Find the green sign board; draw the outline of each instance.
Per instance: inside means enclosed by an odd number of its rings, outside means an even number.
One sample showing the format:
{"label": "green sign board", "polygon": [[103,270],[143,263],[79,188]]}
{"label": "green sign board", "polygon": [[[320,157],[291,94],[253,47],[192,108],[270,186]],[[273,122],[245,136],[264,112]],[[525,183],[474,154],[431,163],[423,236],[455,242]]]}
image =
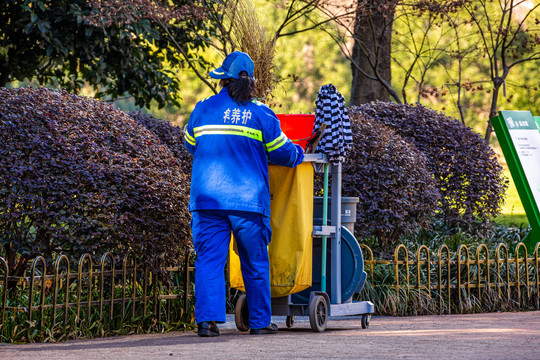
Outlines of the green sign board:
{"label": "green sign board", "polygon": [[530,111],[500,111],[498,116],[491,119],[496,134],[521,200],[531,227],[531,231],[524,241],[529,250],[533,250],[536,244],[540,242],[540,214],[538,206],[540,200],[540,117],[533,117]]}

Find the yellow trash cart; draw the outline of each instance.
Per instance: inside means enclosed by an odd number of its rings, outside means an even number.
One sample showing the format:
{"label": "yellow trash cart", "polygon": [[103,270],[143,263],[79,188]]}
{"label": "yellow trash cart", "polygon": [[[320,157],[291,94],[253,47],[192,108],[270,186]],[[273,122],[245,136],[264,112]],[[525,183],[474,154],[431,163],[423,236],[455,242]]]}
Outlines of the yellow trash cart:
{"label": "yellow trash cart", "polygon": [[[362,327],[367,328],[374,309],[373,303],[366,301],[352,301],[353,295],[361,291],[366,279],[360,246],[350,231],[341,225],[342,212],[341,181],[341,163],[330,165],[325,154],[306,154],[304,162],[294,169],[270,165],[270,180],[272,241],[269,246],[271,291],[272,295],[272,314],[286,316],[286,327],[293,327],[295,316],[309,316],[311,327],[314,331],[321,332],[325,330],[329,316],[362,315]],[[313,214],[313,171],[324,172],[325,176],[323,192],[322,213]],[[233,240],[230,252],[230,286],[244,291],[239,261]],[[245,295],[241,295],[236,303],[235,312],[236,327],[241,331],[249,331],[249,314]],[[330,176],[332,181],[332,195],[328,198],[328,183]]]}

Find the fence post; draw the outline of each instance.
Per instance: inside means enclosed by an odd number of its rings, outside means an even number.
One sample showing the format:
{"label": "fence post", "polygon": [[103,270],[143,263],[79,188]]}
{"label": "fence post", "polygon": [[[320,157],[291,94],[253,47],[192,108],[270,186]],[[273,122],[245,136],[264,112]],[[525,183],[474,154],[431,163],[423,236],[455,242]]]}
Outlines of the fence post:
{"label": "fence post", "polygon": [[157,320],[158,318],[158,313],[160,312],[160,308],[158,302],[158,285],[157,272],[153,270],[152,274],[152,278],[153,296],[153,309],[154,307],[153,315],[154,315]]}
{"label": "fence post", "polygon": [[525,282],[527,290],[527,298],[531,297],[530,296],[529,289],[529,278],[528,263],[527,259],[528,259],[527,249],[524,243],[520,242],[516,247],[515,252],[516,276],[516,280],[517,298],[518,304],[522,305],[521,296],[521,281],[519,269],[520,258],[519,257],[519,251],[522,247],[524,255],[525,271],[526,280]]}
{"label": "fence post", "polygon": [[77,296],[77,302],[76,323],[80,322],[81,293],[82,287],[82,281],[83,267],[86,259],[88,261],[89,267],[88,273],[89,275],[88,279],[88,283],[87,316],[88,314],[87,320],[89,321],[91,313],[91,306],[92,284],[91,282],[92,278],[93,265],[91,256],[87,252],[81,256],[79,261],[78,268],[78,273]]}
{"label": "fence post", "polygon": [[[103,307],[105,292],[105,288],[104,290],[105,284],[104,280],[105,274],[105,266],[107,259],[110,259],[111,274],[112,280],[113,285],[114,283],[114,267],[115,267],[113,254],[107,251],[100,259],[100,288],[99,295],[100,293],[99,308],[100,308],[99,313],[100,320],[104,319],[103,318]],[[111,288],[111,298],[114,298],[114,288]],[[112,310],[113,304],[111,304],[110,315],[110,320],[112,320]]]}
{"label": "fence post", "polygon": [[374,268],[374,260],[373,253],[370,247],[364,244],[359,244],[361,248],[362,249],[366,249],[369,255],[369,260],[365,260],[365,256],[363,251],[364,261],[364,269],[365,267],[366,262],[370,262],[369,263],[370,280],[371,284],[373,284]]}
{"label": "fence post", "polygon": [[185,257],[185,261],[184,266],[185,264],[184,273],[185,277],[184,286],[184,314],[187,314],[189,307],[189,301],[190,293],[189,295],[190,281],[190,260],[191,256],[194,252],[194,249],[190,249],[186,255]]}
{"label": "fence post", "polygon": [[8,274],[9,270],[8,265],[4,258],[0,257],[1,264],[4,271],[4,277],[2,285],[2,299],[1,314],[0,321],[1,319],[0,325],[4,326],[7,301],[7,290]]}
{"label": "fence post", "polygon": [[[66,255],[62,255],[54,262],[54,277],[53,300],[52,323],[51,330],[54,330],[56,319],[57,298],[58,288],[59,269],[63,260],[66,264],[66,271],[65,275],[66,281],[65,293],[67,296],[69,289],[68,284],[69,280],[69,276],[70,268],[69,260]],[[64,329],[66,329],[67,315],[67,309],[65,306],[69,299],[66,295],[64,298],[64,309],[65,307],[64,316]]]}
{"label": "fence post", "polygon": [[148,283],[149,271],[147,267],[144,268],[143,288],[143,316],[146,317],[147,313],[147,293]]}
{"label": "fence post", "polygon": [[127,261],[129,256],[131,252],[129,250],[124,256],[123,260],[122,261],[122,301],[121,299],[122,304],[121,308],[122,312],[122,319],[126,318],[125,317],[125,312],[126,292],[126,287],[127,267]]}
{"label": "fence post", "polygon": [[41,256],[37,256],[33,261],[31,266],[30,289],[28,303],[28,320],[32,322],[32,309],[34,286],[35,272],[38,262],[43,264],[43,272],[41,277],[42,283],[42,287],[40,303],[41,318],[40,323],[40,328],[43,324],[44,297],[45,282],[46,268],[46,260]]}
{"label": "fence post", "polygon": [[136,305],[137,285],[137,263],[135,257],[133,260],[133,282],[132,287],[133,285],[132,300],[132,317],[135,317],[136,311]]}
{"label": "fence post", "polygon": [[503,248],[505,256],[506,274],[506,286],[507,300],[510,300],[510,280],[509,259],[509,255],[507,247],[504,243],[500,243],[497,247],[496,250],[497,272],[498,280],[499,294],[502,296],[501,288],[503,284],[501,280],[500,265],[501,263],[500,252]]}
{"label": "fence post", "polygon": [[133,265],[133,283],[132,285],[133,289],[132,300],[133,298],[132,309],[132,316],[135,317],[135,303],[136,281],[136,261],[131,251],[128,251],[125,255],[122,261],[122,280],[123,278],[122,285],[122,318],[126,317],[125,316],[125,309],[127,297],[126,298],[127,276],[128,269],[127,264],[130,256],[132,257]]}
{"label": "fence post", "polygon": [[458,277],[457,282],[458,294],[458,298],[460,310],[460,313],[463,313],[463,309],[461,297],[461,289],[462,285],[461,280],[461,264],[462,266],[461,258],[461,254],[462,250],[465,250],[466,256],[466,260],[465,262],[467,270],[467,283],[466,281],[467,295],[468,299],[470,299],[470,260],[469,251],[466,245],[461,244],[458,248],[457,253],[457,263]]}
{"label": "fence post", "polygon": [[485,244],[481,244],[477,249],[476,254],[477,276],[478,295],[480,302],[482,299],[482,293],[481,268],[480,263],[481,265],[480,254],[483,249],[484,250],[486,256],[485,260],[486,266],[486,274],[487,286],[486,286],[489,290],[490,286],[490,267],[489,250]]}
{"label": "fence post", "polygon": [[399,263],[399,255],[400,249],[403,249],[405,258],[404,263],[406,267],[405,276],[406,276],[407,298],[407,302],[409,299],[410,290],[409,287],[409,268],[408,251],[406,247],[402,244],[401,244],[395,249],[394,256],[395,276],[396,286],[396,290],[398,297],[399,295],[400,286],[399,283],[399,273],[398,269]]}
{"label": "fence post", "polygon": [[443,307],[442,284],[442,251],[446,252],[448,268],[447,271],[447,279],[448,301],[448,314],[452,313],[451,312],[451,260],[450,251],[447,245],[443,243],[440,247],[438,251],[438,275],[439,303],[441,315],[443,312]]}
{"label": "fence post", "polygon": [[426,255],[427,273],[427,287],[426,287],[428,294],[429,298],[431,298],[431,287],[430,276],[431,266],[430,255],[428,247],[425,245],[421,245],[418,249],[416,254],[417,270],[417,289],[420,294],[421,287],[420,262],[421,262],[420,258],[422,251],[424,251]]}

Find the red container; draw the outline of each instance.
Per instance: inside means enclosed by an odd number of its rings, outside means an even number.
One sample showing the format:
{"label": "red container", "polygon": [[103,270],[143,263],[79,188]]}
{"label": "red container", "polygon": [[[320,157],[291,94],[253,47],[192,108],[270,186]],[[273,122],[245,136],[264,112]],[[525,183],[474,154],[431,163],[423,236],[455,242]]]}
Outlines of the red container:
{"label": "red container", "polygon": [[277,114],[278,119],[280,120],[281,128],[287,137],[296,144],[300,145],[304,149],[306,148],[308,140],[311,136],[313,132],[313,128],[315,120],[315,114]]}

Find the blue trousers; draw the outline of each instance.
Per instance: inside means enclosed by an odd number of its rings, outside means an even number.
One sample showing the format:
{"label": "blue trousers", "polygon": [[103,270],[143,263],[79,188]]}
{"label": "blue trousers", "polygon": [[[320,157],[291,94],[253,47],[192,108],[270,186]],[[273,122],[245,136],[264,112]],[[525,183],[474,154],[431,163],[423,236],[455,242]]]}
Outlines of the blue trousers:
{"label": "blue trousers", "polygon": [[270,325],[271,309],[271,301],[269,271],[269,261],[267,247],[271,239],[270,218],[258,213],[242,211],[216,210],[200,210],[192,212],[192,220],[191,224],[194,246],[197,256],[195,264],[195,312],[196,322],[208,321],[225,322],[226,318],[225,280],[224,271],[229,249],[232,231],[237,242],[238,252],[241,263],[241,269],[246,291],[247,300],[250,317],[250,327],[254,329],[264,328]]}

